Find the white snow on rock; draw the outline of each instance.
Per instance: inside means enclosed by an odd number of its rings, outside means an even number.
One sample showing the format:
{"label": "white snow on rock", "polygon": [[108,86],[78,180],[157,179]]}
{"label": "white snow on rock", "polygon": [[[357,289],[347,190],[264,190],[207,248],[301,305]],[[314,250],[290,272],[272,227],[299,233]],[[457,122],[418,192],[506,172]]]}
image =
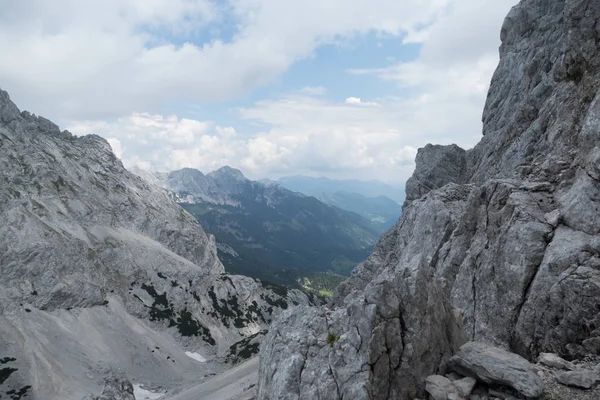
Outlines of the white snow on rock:
{"label": "white snow on rock", "polygon": [[165,393],[155,392],[150,391],[142,388],[141,385],[133,384],[134,390],[134,395],[136,399],[137,400],[157,400],[163,398],[164,394]]}
{"label": "white snow on rock", "polygon": [[195,352],[187,352],[186,350],[185,354],[189,357],[203,363],[206,362],[206,359],[202,356],[199,354]]}

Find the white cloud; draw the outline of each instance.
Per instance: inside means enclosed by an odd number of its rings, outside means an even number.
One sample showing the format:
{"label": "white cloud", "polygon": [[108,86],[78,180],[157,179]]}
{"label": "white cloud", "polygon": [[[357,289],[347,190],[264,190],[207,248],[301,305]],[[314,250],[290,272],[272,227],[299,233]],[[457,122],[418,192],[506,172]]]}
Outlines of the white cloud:
{"label": "white cloud", "polygon": [[[380,107],[357,107],[351,104],[335,103],[317,96],[292,95],[277,99],[260,101],[253,106],[234,110],[240,119],[272,126],[267,130],[241,135],[231,127],[216,126],[209,122],[139,114],[100,124],[79,122],[67,128],[79,135],[95,129],[97,133],[123,144],[123,160],[126,166],[138,166],[144,169],[172,170],[187,167],[194,167],[206,172],[227,165],[239,168],[252,178],[275,177],[297,173],[318,173],[341,178],[376,178],[391,181],[405,180],[412,170],[419,135],[413,134],[402,110],[403,105],[394,99]],[[177,139],[182,125],[186,141]],[[193,131],[187,127],[199,127]]]}
{"label": "white cloud", "polygon": [[327,93],[327,92],[326,88],[322,87],[323,86],[313,87],[308,86],[303,88],[299,91],[300,94],[311,95],[315,95],[315,96],[319,95],[323,95]]}
{"label": "white cloud", "polygon": [[[447,0],[357,0],[350,2],[342,0],[308,0],[301,2],[293,0],[233,0],[223,3],[206,0],[109,0],[101,2],[78,0],[23,0],[18,2],[4,1],[0,18],[0,81],[22,107],[52,118],[92,119],[122,116],[134,111],[159,112],[164,104],[170,101],[198,102],[231,99],[274,79],[296,61],[312,56],[318,46],[369,32],[383,32],[390,35],[401,35],[417,30],[445,9]],[[204,31],[225,18],[235,19],[237,31],[232,38],[205,38]]]}
{"label": "white cloud", "polygon": [[360,105],[367,106],[379,106],[379,104],[375,102],[363,102],[360,98],[356,97],[347,97],[345,101],[346,104]]}
{"label": "white cloud", "polygon": [[[501,22],[515,0],[484,2],[477,0],[360,0],[352,1],[232,0],[226,4],[207,0],[111,0],[102,3],[68,0],[7,2],[0,17],[0,81],[20,106],[49,117],[72,121],[66,126],[76,134],[97,133],[107,138],[126,165],[163,170],[194,166],[206,172],[226,164],[240,168],[252,178],[273,177],[292,174],[316,174],[344,178],[374,178],[392,181],[405,180],[413,170],[416,149],[429,142],[472,146],[481,136],[480,117],[491,75],[496,64]],[[349,70],[349,80],[356,75],[370,75],[395,84],[379,96],[353,91],[354,96],[337,103],[327,99],[328,89],[310,85],[287,95],[274,95],[250,105],[232,110],[243,123],[187,119],[161,112],[169,101],[195,105],[233,98],[276,78],[298,60],[314,56],[318,46],[340,43],[370,32],[424,44],[417,59],[399,64],[402,55],[392,54],[377,68]],[[231,38],[200,38],[225,16],[236,21],[236,31]],[[360,100],[368,95],[373,101]]]}
{"label": "white cloud", "polygon": [[108,138],[105,140],[107,140],[111,147],[116,157],[121,158],[122,156],[122,150],[121,141],[115,138]]}
{"label": "white cloud", "polygon": [[380,68],[348,70],[353,74],[370,74],[387,81],[396,82],[401,93],[406,93],[403,98],[404,110],[410,110],[409,121],[422,136],[420,147],[428,142],[454,142],[466,148],[474,146],[481,137],[481,116],[491,78],[498,61],[499,34],[502,22],[515,0],[499,0],[492,3],[472,0],[453,1],[449,12],[428,27],[421,52],[417,59],[409,62],[402,62]]}

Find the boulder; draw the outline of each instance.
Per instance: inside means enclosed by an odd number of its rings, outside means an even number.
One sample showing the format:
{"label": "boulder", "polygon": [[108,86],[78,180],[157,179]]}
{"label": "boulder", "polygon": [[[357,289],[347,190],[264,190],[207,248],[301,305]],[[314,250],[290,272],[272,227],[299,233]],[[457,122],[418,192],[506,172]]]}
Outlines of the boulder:
{"label": "boulder", "polygon": [[572,363],[565,360],[555,354],[551,353],[540,353],[539,359],[539,363],[551,367],[559,369],[572,370],[576,368]]}
{"label": "boulder", "polygon": [[450,359],[448,364],[450,369],[461,374],[474,377],[486,383],[504,385],[514,388],[525,396],[535,398],[541,396],[543,392],[544,385],[541,379],[536,373],[532,365],[525,359],[520,356],[492,346],[477,342],[469,342],[462,346],[457,354]]}
{"label": "boulder", "polygon": [[586,389],[589,389],[596,384],[596,382],[600,381],[600,376],[597,372],[593,371],[585,370],[575,370],[577,371],[558,372],[555,374],[556,380],[560,383],[564,385]]}
{"label": "boulder", "polygon": [[459,394],[464,397],[468,397],[471,393],[477,382],[475,378],[469,377],[465,377],[465,378],[458,380],[454,381],[453,384],[458,390]]}
{"label": "boulder", "polygon": [[426,378],[425,390],[429,393],[434,400],[447,400],[453,397],[458,397],[459,391],[457,387],[447,378],[443,376],[437,375],[433,375]]}

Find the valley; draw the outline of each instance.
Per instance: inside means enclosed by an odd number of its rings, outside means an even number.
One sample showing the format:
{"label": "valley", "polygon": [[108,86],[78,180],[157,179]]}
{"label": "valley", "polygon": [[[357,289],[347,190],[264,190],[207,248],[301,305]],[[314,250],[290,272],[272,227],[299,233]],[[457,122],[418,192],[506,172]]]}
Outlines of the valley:
{"label": "valley", "polygon": [[300,288],[302,279],[320,280],[322,289],[328,295],[341,280],[339,276],[346,276],[363,260],[367,257],[380,234],[384,232],[386,226],[374,222],[354,212],[324,203],[313,197],[288,190],[278,185],[266,184],[246,179],[240,171],[228,167],[224,167],[205,175],[198,170],[188,169],[159,174],[135,170],[140,175],[164,188],[177,203],[197,219],[205,230],[216,236],[219,257],[228,272],[250,276],[268,282]]}
{"label": "valley", "polygon": [[[600,6],[592,0],[521,0],[508,11],[509,2],[373,2],[318,3],[157,1],[103,3],[101,9],[86,0],[68,3],[4,3],[0,40],[6,47],[0,78],[16,95],[0,89],[0,400],[600,400]],[[42,107],[77,135],[44,117],[20,109],[13,100]],[[100,59],[84,57],[90,44]],[[487,48],[499,43],[499,58]]]}

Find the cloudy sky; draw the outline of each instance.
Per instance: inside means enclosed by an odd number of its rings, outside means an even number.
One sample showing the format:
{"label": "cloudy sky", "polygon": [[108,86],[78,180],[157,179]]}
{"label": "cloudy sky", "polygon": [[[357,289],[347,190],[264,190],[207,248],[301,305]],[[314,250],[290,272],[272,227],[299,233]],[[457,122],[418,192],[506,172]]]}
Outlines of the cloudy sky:
{"label": "cloudy sky", "polygon": [[250,178],[273,178],[297,174],[338,178],[376,179],[401,183],[413,172],[416,149],[430,142],[471,147],[481,138],[481,114],[488,86],[497,62],[500,26],[514,0],[81,0],[0,0],[0,88],[7,90],[19,107],[54,120],[77,135],[95,133],[107,138],[124,164],[163,171],[192,166],[206,172],[224,165],[238,167]]}

